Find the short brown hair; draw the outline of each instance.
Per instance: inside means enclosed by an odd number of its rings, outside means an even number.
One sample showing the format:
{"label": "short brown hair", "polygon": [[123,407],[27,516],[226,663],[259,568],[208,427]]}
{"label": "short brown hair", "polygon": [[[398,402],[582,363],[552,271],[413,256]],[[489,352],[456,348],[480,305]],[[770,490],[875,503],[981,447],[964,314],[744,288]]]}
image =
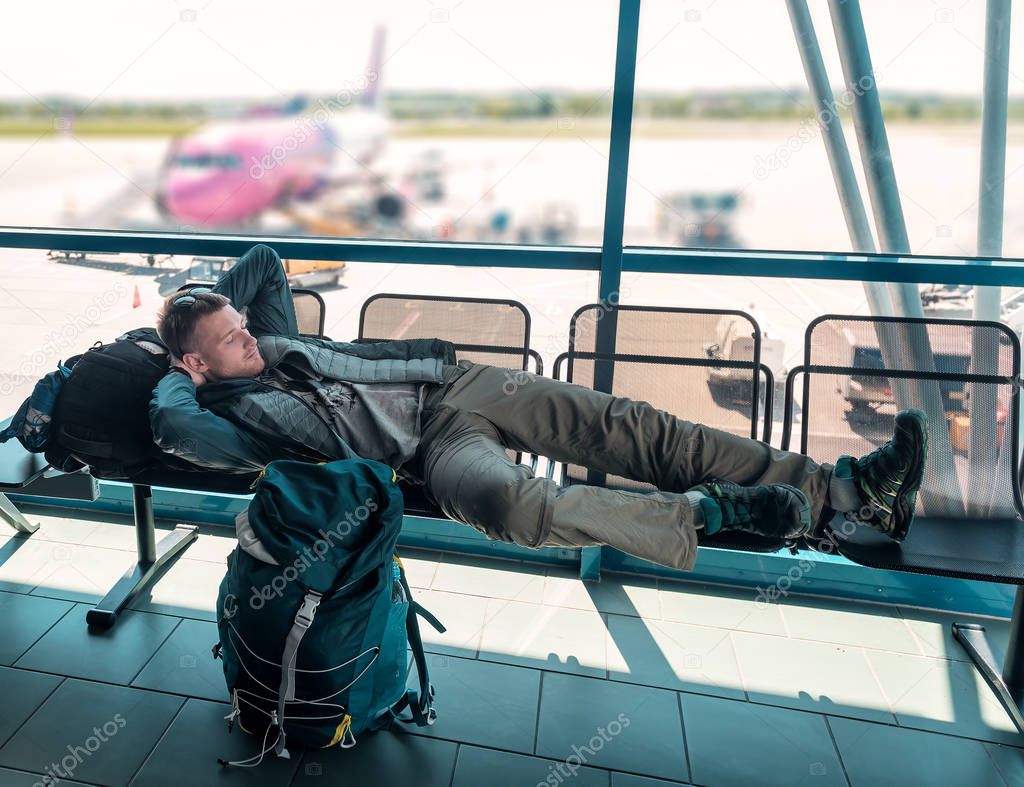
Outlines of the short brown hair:
{"label": "short brown hair", "polygon": [[[163,307],[158,316],[157,331],[161,339],[167,346],[175,357],[181,359],[184,353],[194,351],[194,337],[196,326],[202,317],[216,312],[232,303],[226,296],[211,292],[189,293],[186,289],[175,293],[165,299]],[[174,305],[174,301],[186,294],[191,294],[195,301],[189,304]]]}

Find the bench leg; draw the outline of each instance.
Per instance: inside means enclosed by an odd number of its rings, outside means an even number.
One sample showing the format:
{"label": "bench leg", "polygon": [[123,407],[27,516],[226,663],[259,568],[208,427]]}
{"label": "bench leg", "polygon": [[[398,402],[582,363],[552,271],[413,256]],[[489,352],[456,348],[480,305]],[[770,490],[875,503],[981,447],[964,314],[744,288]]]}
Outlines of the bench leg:
{"label": "bench leg", "polygon": [[155,536],[155,526],[152,507],[151,487],[136,484],[133,488],[133,500],[138,552],[138,562],[128,570],[100,602],[92,609],[87,612],[86,619],[89,626],[106,629],[112,627],[120,610],[164,568],[171,563],[197,538],[196,526],[178,525],[174,531],[157,542]]}
{"label": "bench leg", "polygon": [[1024,593],[1024,587],[1018,586],[1016,593],[1009,640],[1002,673],[1000,673],[998,663],[992,651],[983,625],[954,623],[952,627],[954,636],[962,645],[1020,732],[1024,734],[1024,668]]}
{"label": "bench leg", "polygon": [[589,546],[581,548],[579,574],[581,580],[599,581],[602,562],[602,546]]}
{"label": "bench leg", "polygon": [[40,525],[31,523],[23,516],[5,494],[0,493],[0,518],[16,530],[23,533],[32,534],[38,529]]}

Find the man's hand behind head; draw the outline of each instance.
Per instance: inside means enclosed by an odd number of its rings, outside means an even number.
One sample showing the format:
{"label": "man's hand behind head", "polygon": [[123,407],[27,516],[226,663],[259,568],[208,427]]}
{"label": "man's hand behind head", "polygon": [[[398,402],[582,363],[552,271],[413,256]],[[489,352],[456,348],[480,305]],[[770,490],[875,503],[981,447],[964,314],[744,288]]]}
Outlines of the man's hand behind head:
{"label": "man's hand behind head", "polygon": [[208,381],[202,373],[189,369],[181,360],[172,356],[171,359],[171,365],[186,370],[197,388]]}

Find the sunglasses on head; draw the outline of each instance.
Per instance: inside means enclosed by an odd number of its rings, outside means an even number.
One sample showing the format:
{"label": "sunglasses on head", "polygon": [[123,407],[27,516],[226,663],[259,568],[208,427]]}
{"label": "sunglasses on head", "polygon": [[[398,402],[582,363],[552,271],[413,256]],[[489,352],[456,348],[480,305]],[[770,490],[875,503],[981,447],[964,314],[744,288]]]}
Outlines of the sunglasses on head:
{"label": "sunglasses on head", "polygon": [[210,293],[214,290],[210,287],[201,286],[190,288],[186,293],[175,298],[171,303],[172,308],[190,308],[197,302],[196,294],[201,294]]}

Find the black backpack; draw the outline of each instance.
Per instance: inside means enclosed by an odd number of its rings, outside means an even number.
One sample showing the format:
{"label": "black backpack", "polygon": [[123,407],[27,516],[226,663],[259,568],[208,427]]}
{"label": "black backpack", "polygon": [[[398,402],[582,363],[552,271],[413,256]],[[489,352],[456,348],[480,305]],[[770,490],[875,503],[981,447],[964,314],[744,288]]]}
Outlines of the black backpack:
{"label": "black backpack", "polygon": [[96,345],[83,354],[69,359],[65,365],[71,368],[71,374],[63,383],[54,408],[50,436],[44,454],[49,464],[65,472],[75,472],[87,464],[91,475],[99,479],[125,480],[157,466],[166,466],[168,457],[154,444],[149,418],[149,406],[153,389],[169,369],[169,354],[154,328],[140,328],[124,334],[111,343]]}

